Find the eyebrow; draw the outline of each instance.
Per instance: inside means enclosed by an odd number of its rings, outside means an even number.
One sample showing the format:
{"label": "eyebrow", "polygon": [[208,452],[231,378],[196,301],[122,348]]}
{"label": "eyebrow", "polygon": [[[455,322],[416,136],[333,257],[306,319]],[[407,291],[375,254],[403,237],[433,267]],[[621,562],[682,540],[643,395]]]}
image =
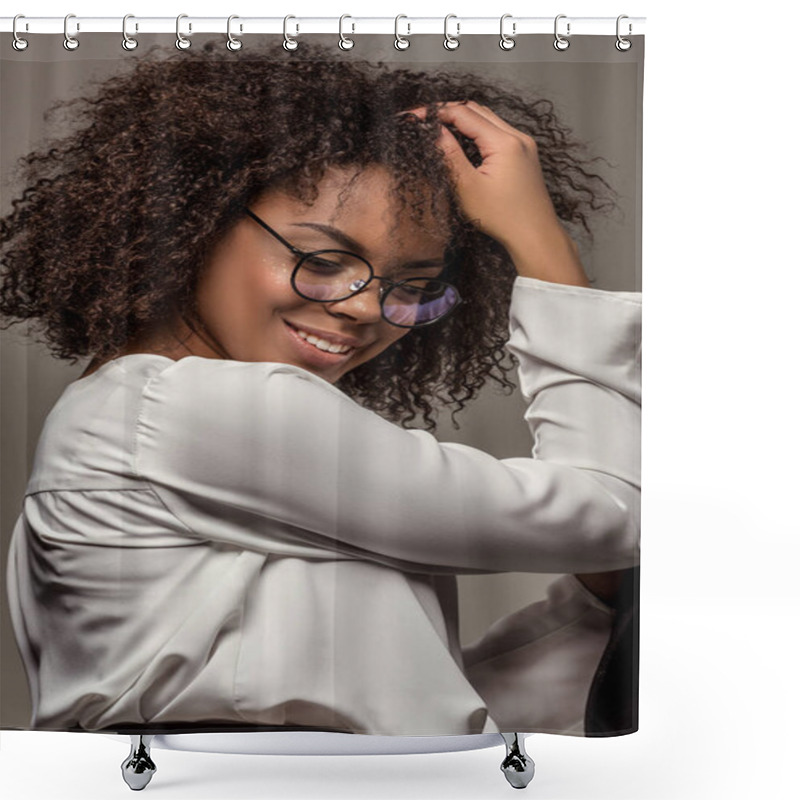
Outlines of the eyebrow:
{"label": "eyebrow", "polygon": [[[307,222],[305,223],[293,223],[293,227],[300,227],[312,229],[325,235],[342,245],[344,248],[357,254],[363,254],[364,250],[362,245],[341,230],[333,226],[320,223]],[[431,259],[424,259],[406,263],[401,267],[404,269],[424,269],[441,268],[445,266],[445,260],[442,258],[435,258]]]}

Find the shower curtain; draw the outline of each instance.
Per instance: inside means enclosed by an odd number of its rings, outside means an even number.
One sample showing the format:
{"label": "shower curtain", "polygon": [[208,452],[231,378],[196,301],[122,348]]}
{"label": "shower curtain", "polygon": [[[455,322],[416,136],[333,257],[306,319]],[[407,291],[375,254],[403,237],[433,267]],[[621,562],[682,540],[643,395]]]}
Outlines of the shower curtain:
{"label": "shower curtain", "polygon": [[[323,730],[364,734],[431,736],[519,731],[600,737],[637,730],[641,298],[641,135],[643,36],[622,52],[612,36],[574,37],[562,51],[548,35],[519,36],[511,49],[499,48],[497,35],[471,35],[449,50],[438,36],[417,36],[401,49],[390,35],[357,35],[347,50],[334,35],[306,35],[284,48],[282,36],[249,37],[240,51],[225,49],[225,36],[195,34],[180,53],[171,34],[149,34],[128,51],[115,33],[88,33],[69,51],[59,35],[33,37],[21,52],[0,36],[2,477],[2,729],[89,731]],[[518,167],[490,185],[501,193],[493,206],[479,190],[468,207],[464,176],[489,179],[499,159]],[[503,235],[541,175],[549,200],[508,238]],[[347,298],[335,297],[331,271],[348,268]],[[171,316],[184,302],[199,313]]]}

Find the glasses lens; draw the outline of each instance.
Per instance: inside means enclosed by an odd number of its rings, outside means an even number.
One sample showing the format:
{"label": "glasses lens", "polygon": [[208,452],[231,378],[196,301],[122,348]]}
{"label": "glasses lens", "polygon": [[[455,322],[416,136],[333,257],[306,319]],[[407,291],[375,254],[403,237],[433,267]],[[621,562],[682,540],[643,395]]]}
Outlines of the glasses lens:
{"label": "glasses lens", "polygon": [[427,324],[447,314],[458,303],[458,293],[454,286],[439,280],[413,279],[387,292],[383,307],[385,316],[395,324],[408,327]]}
{"label": "glasses lens", "polygon": [[[354,294],[370,280],[372,274],[368,263],[355,254],[342,251],[330,250],[318,252],[303,258],[296,269],[293,279],[295,288],[302,296],[315,301],[329,302],[344,299]],[[386,294],[383,305],[384,316],[393,323],[405,327],[427,324],[447,314],[459,301],[457,290],[450,284],[440,281],[420,278],[407,281],[393,288]]]}
{"label": "glasses lens", "polygon": [[302,259],[294,275],[294,282],[296,290],[309,299],[320,301],[333,301],[343,299],[353,294],[371,278],[371,272],[368,263],[354,254],[341,251],[331,250],[317,252]]}

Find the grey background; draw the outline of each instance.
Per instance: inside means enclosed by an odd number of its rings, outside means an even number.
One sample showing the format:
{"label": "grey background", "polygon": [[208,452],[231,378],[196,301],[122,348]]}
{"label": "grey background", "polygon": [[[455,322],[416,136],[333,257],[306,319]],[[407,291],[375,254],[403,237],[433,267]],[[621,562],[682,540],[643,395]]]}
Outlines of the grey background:
{"label": "grey background", "polygon": [[[332,58],[358,58],[433,70],[444,68],[471,71],[506,82],[522,92],[535,92],[553,101],[561,117],[588,147],[590,154],[603,156],[609,163],[596,166],[618,193],[619,208],[611,216],[595,218],[593,245],[579,239],[584,266],[597,288],[641,291],[641,240],[643,37],[633,37],[635,44],[628,53],[618,53],[611,37],[573,37],[568,51],[555,52],[551,36],[519,37],[515,49],[501,52],[495,35],[463,37],[458,51],[445,51],[438,36],[417,36],[408,51],[397,51],[387,36],[358,36],[355,50],[343,54],[336,45],[338,36],[317,35],[309,38],[328,45]],[[0,332],[0,562],[3,590],[0,594],[0,720],[4,728],[27,728],[30,706],[28,690],[11,629],[5,594],[5,572],[8,541],[19,512],[42,422],[65,386],[81,374],[86,362],[71,365],[55,360],[44,348],[27,340],[22,325]],[[125,69],[127,60],[137,58],[153,42],[173,47],[173,34],[144,35],[137,51],[123,51],[118,33],[83,35],[78,51],[66,52],[59,35],[30,35],[30,48],[19,54],[11,46],[11,34],[0,34],[0,216],[6,215],[24,187],[12,183],[12,171],[18,157],[38,146],[42,138],[57,132],[43,121],[43,114],[55,99],[82,95],[89,80],[100,79]],[[438,438],[474,445],[499,458],[530,455],[530,435],[522,417],[525,405],[518,393],[506,398],[490,387],[457,417],[462,430],[456,431],[448,423],[449,414],[442,414]],[[459,577],[462,639],[465,645],[478,637],[496,619],[540,598],[555,575],[510,574]],[[193,47],[201,46],[208,36],[193,36]]]}

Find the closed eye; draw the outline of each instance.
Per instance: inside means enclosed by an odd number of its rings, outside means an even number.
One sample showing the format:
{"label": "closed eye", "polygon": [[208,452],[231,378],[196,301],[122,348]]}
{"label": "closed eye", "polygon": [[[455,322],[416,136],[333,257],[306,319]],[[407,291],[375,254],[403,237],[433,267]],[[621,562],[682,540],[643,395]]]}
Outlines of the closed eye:
{"label": "closed eye", "polygon": [[390,273],[390,277],[396,280],[406,279],[414,277],[418,277],[431,279],[436,277],[442,273],[444,269],[444,261],[436,261],[415,262],[405,265],[398,270]]}

